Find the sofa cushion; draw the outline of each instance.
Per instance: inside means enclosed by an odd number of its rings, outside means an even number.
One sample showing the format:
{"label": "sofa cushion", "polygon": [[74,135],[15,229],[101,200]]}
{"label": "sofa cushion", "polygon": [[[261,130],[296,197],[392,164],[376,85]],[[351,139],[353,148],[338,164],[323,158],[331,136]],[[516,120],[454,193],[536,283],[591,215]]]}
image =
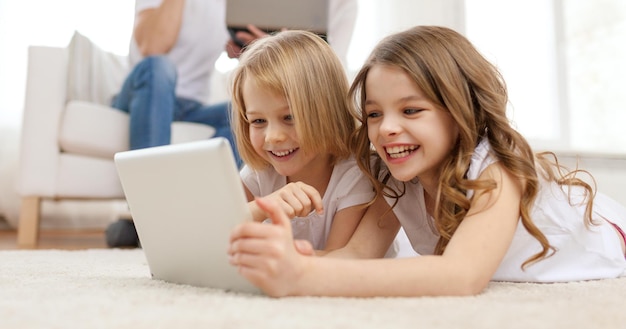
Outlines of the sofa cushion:
{"label": "sofa cushion", "polygon": [[67,101],[76,100],[88,101],[104,105],[109,105],[113,95],[119,91],[125,78],[128,73],[128,60],[126,56],[117,55],[103,50],[88,38],[77,31],[75,32],[68,47],[67,97]]}
{"label": "sofa cushion", "polygon": [[211,126],[203,124],[188,122],[177,121],[172,123],[171,138],[171,143],[174,144],[189,142],[194,141],[207,139],[212,137],[215,133],[215,129]]}
{"label": "sofa cushion", "polygon": [[[70,101],[67,105],[61,123],[61,127],[59,135],[59,144],[62,152],[102,158],[112,159],[116,152],[129,150],[129,118],[128,114],[119,110],[103,105],[82,101]],[[215,132],[215,128],[203,124],[187,122],[173,122],[171,143],[181,143],[211,138]]]}

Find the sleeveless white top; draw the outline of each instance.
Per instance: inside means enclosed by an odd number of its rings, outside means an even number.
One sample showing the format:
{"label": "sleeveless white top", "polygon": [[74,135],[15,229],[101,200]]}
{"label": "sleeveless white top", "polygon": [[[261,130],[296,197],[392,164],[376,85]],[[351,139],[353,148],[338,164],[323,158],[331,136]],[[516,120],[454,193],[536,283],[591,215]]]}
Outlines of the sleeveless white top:
{"label": "sleeveless white top", "polygon": [[[540,187],[531,214],[532,220],[547,238],[550,243],[557,251],[552,256],[530,265],[522,271],[521,265],[533,255],[541,251],[541,246],[525,229],[520,221],[509,249],[492,279],[498,281],[543,282],[559,282],[619,277],[626,276],[626,260],[622,251],[619,238],[608,220],[626,230],[626,208],[607,196],[598,192],[594,200],[593,219],[598,225],[586,226],[584,220],[585,205],[580,203],[585,192],[582,188],[572,187],[570,191],[572,203],[568,197],[568,187],[560,187],[555,183],[540,179]],[[406,194],[399,199],[394,211],[402,225],[415,251],[421,254],[432,254],[439,237],[434,227],[433,218],[427,215],[424,200],[423,188],[418,181],[406,183]],[[476,180],[486,168],[498,160],[491,154],[491,146],[484,138],[477,147],[473,155],[467,177]],[[401,190],[403,183],[395,181],[395,185]],[[387,199],[389,204],[393,204],[394,199]],[[468,191],[470,198],[474,191]]]}

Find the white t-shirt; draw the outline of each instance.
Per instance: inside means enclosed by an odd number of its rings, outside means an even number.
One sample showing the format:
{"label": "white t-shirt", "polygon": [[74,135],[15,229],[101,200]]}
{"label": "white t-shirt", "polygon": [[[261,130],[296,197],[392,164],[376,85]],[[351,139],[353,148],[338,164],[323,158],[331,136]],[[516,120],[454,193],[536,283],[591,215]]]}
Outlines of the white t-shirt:
{"label": "white t-shirt", "polygon": [[[554,255],[528,266],[522,271],[521,266],[527,259],[542,250],[539,242],[530,235],[520,222],[517,228],[510,247],[492,279],[498,281],[543,282],[556,282],[610,278],[626,276],[626,260],[622,252],[618,236],[609,223],[602,219],[607,219],[626,230],[626,208],[599,192],[594,200],[593,217],[600,225],[586,228],[583,217],[585,209],[579,202],[582,190],[576,187],[571,190],[574,206],[570,205],[567,192],[554,183],[541,180],[538,194],[531,212],[531,217],[534,223],[542,232],[557,251]],[[415,250],[421,254],[433,254],[439,236],[434,227],[433,218],[427,215],[424,200],[423,188],[419,182],[415,181],[406,184],[406,194],[400,198],[394,210]],[[477,179],[486,168],[498,160],[491,154],[491,146],[484,138],[475,149],[467,175],[469,179]],[[393,200],[388,198],[388,203],[392,204]],[[469,197],[474,191],[468,191]]]}
{"label": "white t-shirt", "polygon": [[329,2],[328,31],[327,40],[341,61],[345,69],[347,70],[347,54],[355,27],[358,9],[358,4],[356,0],[330,0]]}
{"label": "white t-shirt", "polygon": [[[318,214],[314,212],[305,217],[297,217],[292,220],[293,234],[295,239],[305,239],[311,242],[315,250],[323,250],[335,215],[340,210],[371,201],[374,196],[374,192],[370,182],[361,172],[354,159],[349,159],[337,163],[334,168],[327,189],[323,196],[324,214]],[[246,166],[239,172],[243,182],[252,194],[256,197],[266,196],[283,187],[287,184],[286,177],[279,174],[271,167],[261,171],[255,171]]]}
{"label": "white t-shirt", "polygon": [[[229,37],[225,22],[226,0],[186,0],[181,29],[178,40],[167,56],[177,67],[178,77],[176,92],[177,97],[194,99],[205,104],[209,103],[210,83],[210,78],[214,70],[215,63],[224,49]],[[357,0],[329,0],[328,41],[346,68],[347,66],[347,53],[356,22]],[[129,53],[130,67],[133,67],[143,58],[133,37],[130,44]],[[141,10],[158,7],[163,0],[136,0],[135,11],[136,17]]]}
{"label": "white t-shirt", "polygon": [[[206,104],[209,99],[209,93],[210,77],[214,70],[215,63],[220,55],[224,51],[228,36],[225,21],[226,0],[186,0],[181,27],[178,38],[174,46],[166,56],[176,65],[178,74],[176,93],[178,97],[193,99]],[[133,37],[130,45],[129,54],[130,64],[132,68],[143,58]],[[136,15],[143,10],[158,7],[163,0],[137,0],[135,9]]]}

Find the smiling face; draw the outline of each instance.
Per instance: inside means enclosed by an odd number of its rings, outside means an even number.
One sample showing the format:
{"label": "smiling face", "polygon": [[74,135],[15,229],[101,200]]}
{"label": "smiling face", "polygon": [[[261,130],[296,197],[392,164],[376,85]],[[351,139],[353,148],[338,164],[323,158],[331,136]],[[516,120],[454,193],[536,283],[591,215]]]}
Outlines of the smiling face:
{"label": "smiling face", "polygon": [[308,172],[315,172],[311,168],[321,162],[327,166],[327,156],[319,156],[310,152],[306,152],[301,148],[293,116],[286,98],[279,94],[258,86],[253,79],[248,79],[244,82],[242,95],[246,105],[246,117],[249,124],[249,131],[250,141],[255,152],[272,166],[281,175],[292,178],[291,181],[298,180],[303,180],[303,174],[306,178]]}
{"label": "smiling face", "polygon": [[368,135],[369,139],[382,159],[387,165],[392,175],[398,180],[407,181],[417,177],[424,183],[430,182],[434,185],[437,181],[438,170],[442,163],[449,155],[456,142],[458,135],[457,125],[451,116],[449,112],[437,106],[425,97],[421,90],[406,72],[399,68],[385,65],[376,64],[369,70],[365,83],[365,92],[366,96],[364,109],[367,116]]}

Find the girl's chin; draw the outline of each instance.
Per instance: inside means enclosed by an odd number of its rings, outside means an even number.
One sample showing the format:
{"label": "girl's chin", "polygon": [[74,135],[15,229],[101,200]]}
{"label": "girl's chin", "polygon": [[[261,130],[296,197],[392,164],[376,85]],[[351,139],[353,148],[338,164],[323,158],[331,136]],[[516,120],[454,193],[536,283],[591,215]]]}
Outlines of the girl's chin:
{"label": "girl's chin", "polygon": [[283,176],[288,177],[300,174],[302,173],[302,167],[298,165],[293,165],[281,163],[274,163],[273,165],[274,169],[279,175]]}
{"label": "girl's chin", "polygon": [[394,176],[395,179],[396,177],[396,180],[403,182],[408,182],[412,181],[415,177],[416,176],[399,177]]}
{"label": "girl's chin", "polygon": [[408,182],[414,179],[416,176],[414,172],[410,172],[395,170],[390,170],[390,172],[394,179],[404,182]]}

